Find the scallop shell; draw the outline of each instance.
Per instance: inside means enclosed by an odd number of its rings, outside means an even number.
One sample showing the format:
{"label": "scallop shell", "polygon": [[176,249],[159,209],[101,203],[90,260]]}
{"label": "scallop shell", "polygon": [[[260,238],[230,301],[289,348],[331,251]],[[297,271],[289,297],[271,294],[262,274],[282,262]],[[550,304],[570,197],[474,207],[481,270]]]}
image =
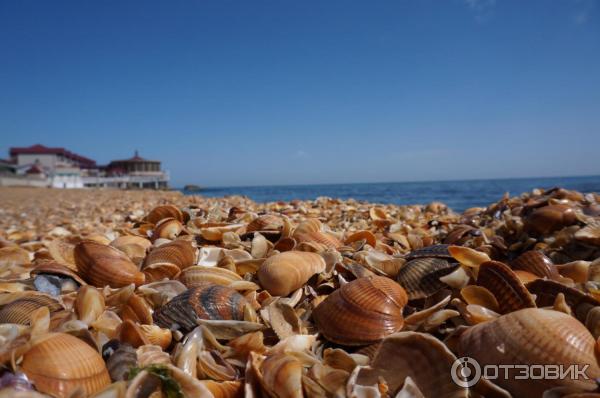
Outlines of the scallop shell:
{"label": "scallop shell", "polygon": [[460,265],[448,262],[445,258],[427,257],[420,257],[407,262],[399,271],[396,279],[406,290],[410,300],[422,299],[431,296],[446,286],[439,278],[447,275],[456,270]]}
{"label": "scallop shell", "polygon": [[22,369],[29,379],[33,381],[38,391],[59,397],[69,397],[76,389],[81,388],[86,396],[91,395],[110,384],[110,377],[101,355],[80,339],[64,333],[55,333],[47,335],[31,347],[23,356]]}
{"label": "scallop shell", "polygon": [[313,310],[313,317],[319,331],[330,341],[344,345],[365,345],[378,341],[402,328],[404,321],[402,311],[408,300],[407,294],[402,287],[389,278],[378,276],[372,276],[355,280],[344,285],[339,289],[335,291]]}
{"label": "scallop shell", "polygon": [[122,287],[131,284],[140,285],[144,283],[145,277],[124,253],[110,246],[103,245],[92,241],[83,241],[75,246],[74,253],[76,262],[80,275],[89,283],[97,287],[103,287],[107,285],[113,287]]}
{"label": "scallop shell", "polygon": [[244,320],[245,312],[249,308],[250,304],[243,296],[233,289],[223,286],[207,283],[203,283],[175,297],[154,313],[154,319],[156,324],[164,328],[177,329],[188,332],[196,327],[198,319],[219,320]]}
{"label": "scallop shell", "polygon": [[186,287],[191,288],[202,284],[208,282],[223,286],[227,286],[236,281],[243,281],[242,277],[236,273],[223,268],[202,266],[192,266],[182,271],[178,278]]}
{"label": "scallop shell", "polygon": [[536,250],[531,250],[525,252],[511,262],[512,269],[527,271],[541,277],[546,277],[550,279],[556,279],[560,277],[555,265],[553,263],[547,256],[540,251]]}
{"label": "scallop shell", "polygon": [[596,342],[588,330],[574,318],[561,312],[543,309],[531,308],[517,311],[504,315],[492,321],[483,323],[469,328],[460,337],[458,349],[460,354],[475,359],[482,367],[486,365],[521,365],[542,364],[563,365],[566,370],[569,365],[589,366],[586,373],[590,380],[574,380],[567,378],[554,380],[532,379],[516,379],[513,375],[507,379],[503,378],[504,373],[499,371],[499,378],[494,382],[515,396],[541,397],[544,391],[550,388],[563,386],[574,387],[592,391],[596,385],[592,379],[600,377],[600,369],[597,364],[594,352]]}
{"label": "scallop shell", "polygon": [[319,254],[306,252],[293,251],[289,251],[269,257],[260,267],[257,274],[259,280],[262,287],[268,291],[271,295],[280,296],[286,296],[304,285],[313,275],[324,271],[326,265],[325,261]]}
{"label": "scallop shell", "polygon": [[30,315],[36,310],[42,307],[47,307],[52,314],[65,308],[55,299],[49,296],[42,294],[28,294],[15,300],[0,306],[0,324],[5,323],[9,323],[27,325],[30,323]]}
{"label": "scallop shell", "polygon": [[184,220],[183,213],[176,207],[172,205],[163,205],[156,207],[146,216],[145,220],[153,224],[156,224],[163,219],[168,218],[173,218],[181,222],[185,221]]}
{"label": "scallop shell", "polygon": [[534,299],[520,280],[508,266],[500,262],[494,261],[489,261],[481,264],[477,280],[477,284],[484,287],[492,293],[497,300],[499,305],[499,309],[502,314],[525,308],[531,308],[536,306]]}

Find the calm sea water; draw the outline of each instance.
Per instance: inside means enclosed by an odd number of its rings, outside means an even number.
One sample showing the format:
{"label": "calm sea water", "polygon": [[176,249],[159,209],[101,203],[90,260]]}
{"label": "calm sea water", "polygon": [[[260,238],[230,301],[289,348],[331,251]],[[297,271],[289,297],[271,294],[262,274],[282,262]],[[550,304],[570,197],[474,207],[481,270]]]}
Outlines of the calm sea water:
{"label": "calm sea water", "polygon": [[[230,195],[244,195],[258,202],[287,201],[295,199],[310,200],[323,196],[346,199],[350,198],[377,203],[410,204],[422,204],[438,201],[444,202],[456,211],[462,211],[470,207],[479,206],[486,206],[500,199],[506,191],[512,196],[531,191],[535,188],[550,188],[558,186],[583,192],[600,192],[600,176],[584,177],[535,178],[425,182],[381,183],[370,183],[315,185],[266,186],[240,187],[205,188],[199,194],[208,197],[220,197]],[[187,194],[193,193],[182,191]]]}

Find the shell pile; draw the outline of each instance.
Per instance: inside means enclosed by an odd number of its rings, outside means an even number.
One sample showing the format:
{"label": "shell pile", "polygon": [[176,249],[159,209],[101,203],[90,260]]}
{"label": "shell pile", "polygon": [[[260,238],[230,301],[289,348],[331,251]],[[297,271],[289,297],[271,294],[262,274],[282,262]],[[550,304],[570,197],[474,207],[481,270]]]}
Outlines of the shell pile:
{"label": "shell pile", "polygon": [[[471,208],[459,215],[440,203],[409,206],[381,205],[332,198],[259,204],[242,197],[210,199],[171,192],[0,189],[0,397],[253,397],[299,398],[322,397],[599,397],[600,307],[600,196],[559,189],[538,190],[515,197],[506,196],[485,208]],[[452,380],[458,358],[473,358],[481,365],[555,365],[584,367],[586,378],[520,379],[511,372],[467,386]]]}

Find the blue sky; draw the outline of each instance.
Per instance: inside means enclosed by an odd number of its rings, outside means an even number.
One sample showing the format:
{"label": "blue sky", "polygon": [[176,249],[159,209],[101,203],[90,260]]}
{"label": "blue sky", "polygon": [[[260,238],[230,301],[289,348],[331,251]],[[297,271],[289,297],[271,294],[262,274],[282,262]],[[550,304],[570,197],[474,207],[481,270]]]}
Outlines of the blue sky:
{"label": "blue sky", "polygon": [[208,186],[426,180],[600,174],[600,0],[518,1],[492,0],[404,1],[58,1],[0,0],[0,157],[6,157],[9,147],[39,143],[67,148],[102,163],[131,155],[136,148],[142,156],[162,160],[176,187],[190,182]]}

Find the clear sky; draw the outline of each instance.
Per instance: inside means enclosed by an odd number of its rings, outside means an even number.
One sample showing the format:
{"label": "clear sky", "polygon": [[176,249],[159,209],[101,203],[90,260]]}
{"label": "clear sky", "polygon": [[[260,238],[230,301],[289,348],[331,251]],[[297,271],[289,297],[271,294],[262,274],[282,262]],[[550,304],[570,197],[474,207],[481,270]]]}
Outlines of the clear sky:
{"label": "clear sky", "polygon": [[137,148],[142,156],[163,161],[163,167],[171,172],[173,186],[194,183],[209,186],[422,180],[600,174],[600,0],[520,1],[490,0],[352,1],[248,1],[60,1],[0,0],[0,157],[7,157],[8,147],[35,145],[62,146],[102,163],[132,155]]}

